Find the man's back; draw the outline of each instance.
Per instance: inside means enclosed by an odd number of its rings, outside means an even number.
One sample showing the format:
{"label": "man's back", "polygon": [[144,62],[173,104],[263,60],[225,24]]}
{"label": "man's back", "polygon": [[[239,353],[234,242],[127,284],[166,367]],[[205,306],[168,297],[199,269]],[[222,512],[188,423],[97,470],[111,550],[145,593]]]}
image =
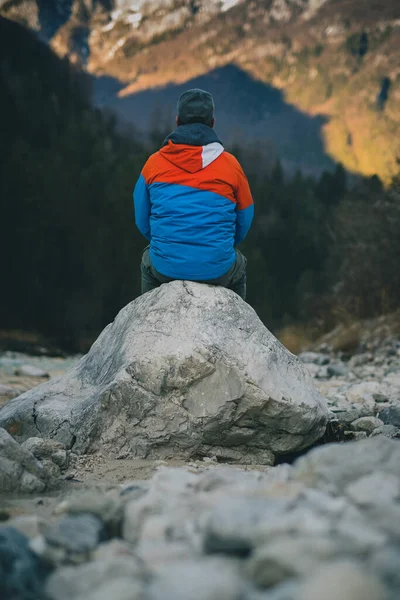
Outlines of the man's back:
{"label": "man's back", "polygon": [[150,257],[155,269],[160,273],[170,278],[203,281],[217,279],[226,273],[235,262],[235,248],[244,238],[250,226],[254,211],[253,203],[247,180],[237,160],[225,151],[213,128],[201,123],[191,123],[180,126],[168,137],[160,151],[151,156],[143,169],[134,193],[136,222],[139,229],[150,241]]}

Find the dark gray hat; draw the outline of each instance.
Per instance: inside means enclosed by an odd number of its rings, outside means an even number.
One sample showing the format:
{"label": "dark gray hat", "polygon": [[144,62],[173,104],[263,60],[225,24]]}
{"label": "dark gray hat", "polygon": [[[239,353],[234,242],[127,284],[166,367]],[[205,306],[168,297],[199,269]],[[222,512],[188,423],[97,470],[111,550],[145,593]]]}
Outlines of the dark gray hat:
{"label": "dark gray hat", "polygon": [[195,88],[184,92],[179,98],[177,106],[177,114],[181,124],[186,124],[199,122],[210,125],[214,114],[214,103],[212,95],[208,92],[201,89]]}

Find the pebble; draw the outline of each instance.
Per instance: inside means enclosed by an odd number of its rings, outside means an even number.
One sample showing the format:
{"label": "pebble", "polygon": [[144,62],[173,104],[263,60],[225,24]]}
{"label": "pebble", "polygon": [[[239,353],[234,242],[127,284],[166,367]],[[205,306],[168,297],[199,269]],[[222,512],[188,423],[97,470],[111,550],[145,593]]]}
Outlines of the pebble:
{"label": "pebble", "polygon": [[150,584],[148,591],[148,600],[239,600],[243,599],[242,590],[244,583],[240,577],[240,572],[237,563],[218,558],[207,558],[200,561],[183,561],[179,564],[170,565],[160,572]]}
{"label": "pebble", "polygon": [[248,576],[258,585],[264,587],[271,587],[291,578],[304,576],[309,574],[317,568],[322,563],[340,554],[340,546],[329,536],[281,536],[276,539],[272,539],[268,544],[257,549],[249,560],[247,570]]}
{"label": "pebble", "polygon": [[391,425],[400,428],[400,401],[399,404],[394,405],[384,409],[379,413],[379,418],[387,425]]}
{"label": "pebble", "polygon": [[369,416],[371,417],[362,417],[357,419],[351,423],[352,428],[357,432],[364,432],[370,434],[376,429],[384,425],[383,421],[375,417]]}
{"label": "pebble", "polygon": [[41,378],[49,378],[49,373],[45,371],[40,368],[27,364],[25,364],[20,366],[15,369],[15,375],[22,376],[27,376]]}
{"label": "pebble", "polygon": [[385,591],[381,584],[376,578],[357,563],[349,561],[343,561],[330,565],[321,567],[318,573],[304,582],[296,599],[297,600],[338,600],[339,597],[345,600],[385,600]]}
{"label": "pebble", "polygon": [[2,527],[0,530],[0,598],[7,600],[43,600],[45,596],[44,590],[45,580],[49,573],[49,566],[37,556],[29,547],[29,539],[14,527]]}
{"label": "pebble", "polygon": [[47,559],[54,563],[79,563],[88,560],[100,542],[106,539],[105,525],[99,518],[91,514],[86,514],[82,513],[77,515],[68,515],[58,522],[45,528],[43,532],[43,542],[41,546],[42,551],[39,550],[40,546],[35,546],[39,553]]}
{"label": "pebble", "polygon": [[376,472],[365,476],[348,485],[345,492],[348,497],[359,506],[367,506],[376,505],[381,506],[390,505],[400,499],[400,479],[392,474]]}

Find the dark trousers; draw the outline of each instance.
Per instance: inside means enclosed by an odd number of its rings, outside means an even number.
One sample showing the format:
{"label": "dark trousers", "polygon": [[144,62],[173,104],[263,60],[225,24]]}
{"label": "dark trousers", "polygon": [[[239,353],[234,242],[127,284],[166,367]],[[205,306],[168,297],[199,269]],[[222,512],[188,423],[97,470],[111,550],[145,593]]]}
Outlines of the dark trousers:
{"label": "dark trousers", "polygon": [[[235,292],[244,300],[246,299],[246,268],[247,260],[241,252],[235,249],[236,255],[236,261],[227,273],[216,279],[198,281],[201,283],[225,287]],[[175,279],[163,275],[155,269],[151,262],[148,245],[143,252],[141,267],[141,293],[143,294],[158,287],[162,284],[171,282]]]}

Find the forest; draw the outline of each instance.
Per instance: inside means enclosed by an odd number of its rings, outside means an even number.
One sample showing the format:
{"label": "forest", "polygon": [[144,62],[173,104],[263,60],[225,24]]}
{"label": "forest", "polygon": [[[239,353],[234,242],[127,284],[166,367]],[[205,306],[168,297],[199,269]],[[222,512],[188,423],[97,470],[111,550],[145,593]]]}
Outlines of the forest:
{"label": "forest", "polygon": [[[159,147],[166,132],[156,127],[146,140],[131,128],[123,129],[114,116],[93,107],[91,99],[91,79],[65,60],[57,57],[31,33],[14,23],[0,17],[0,109],[2,120],[0,143],[0,184],[2,280],[0,299],[0,330],[37,332],[68,350],[85,350],[106,324],[113,320],[117,312],[140,293],[140,257],[146,242],[136,229],[133,216],[132,191],[146,158]],[[363,318],[390,312],[399,306],[400,299],[400,176],[394,178],[390,186],[384,186],[376,175],[368,179],[350,176],[339,163],[333,172],[325,172],[316,178],[297,173],[289,175],[284,172],[279,161],[271,160],[260,150],[248,146],[229,148],[242,163],[248,176],[256,207],[255,222],[241,249],[248,259],[248,300],[267,327],[276,332],[286,326],[298,323],[320,333],[344,319]]]}

